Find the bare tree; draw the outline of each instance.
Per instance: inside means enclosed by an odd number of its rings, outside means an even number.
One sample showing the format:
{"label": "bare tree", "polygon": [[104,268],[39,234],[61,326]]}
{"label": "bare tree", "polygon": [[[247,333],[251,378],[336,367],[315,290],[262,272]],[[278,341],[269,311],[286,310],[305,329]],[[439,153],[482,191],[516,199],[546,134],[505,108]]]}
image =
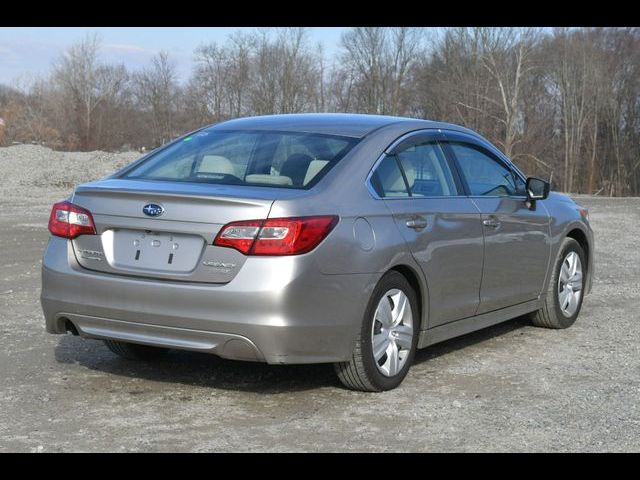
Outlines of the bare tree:
{"label": "bare tree", "polygon": [[175,65],[169,58],[169,54],[163,51],[152,58],[151,66],[143,70],[134,77],[135,89],[135,95],[141,108],[150,113],[154,145],[160,145],[168,141],[176,136],[174,125],[174,112],[176,107],[175,103],[179,90]]}
{"label": "bare tree", "polygon": [[427,118],[441,119],[462,124],[490,136],[487,119],[491,113],[486,101],[489,85],[486,72],[483,68],[480,57],[481,45],[478,29],[458,28],[447,29],[442,36],[431,38],[431,55],[422,57],[414,67],[413,77],[416,103],[413,107],[417,115]]}
{"label": "bare tree", "polygon": [[97,35],[89,35],[69,48],[60,58],[54,66],[53,77],[53,82],[59,90],[65,116],[75,128],[75,132],[80,140],[80,148],[87,150],[95,147],[101,143],[101,138],[97,136],[95,116],[102,104],[109,100],[119,98],[120,92],[127,86],[128,74],[123,66],[112,66],[100,64],[98,56],[100,47],[100,41]]}
{"label": "bare tree", "polygon": [[76,130],[81,138],[82,148],[88,149],[92,142],[93,112],[101,100],[97,93],[97,83],[98,53],[100,41],[97,35],[92,35],[71,46],[59,60],[54,69],[54,80],[59,85],[71,111],[71,119],[75,124]]}
{"label": "bare tree", "polygon": [[218,120],[232,116],[240,116],[249,111],[248,98],[251,81],[252,55],[257,41],[254,35],[238,32],[229,37],[228,41],[224,44],[213,43],[200,46],[196,51],[196,65],[191,83],[191,90],[198,93],[204,101],[209,117]]}
{"label": "bare tree", "polygon": [[488,94],[484,99],[495,105],[500,113],[495,118],[501,124],[503,131],[503,139],[499,142],[506,155],[510,157],[514,154],[514,147],[523,133],[522,128],[522,86],[526,78],[534,68],[532,61],[533,55],[538,39],[537,32],[533,29],[501,28],[485,28],[479,30],[482,48],[480,57],[483,66],[488,72],[491,79],[497,88],[492,89],[497,95]]}
{"label": "bare tree", "polygon": [[318,62],[316,55],[309,47],[306,28],[286,28],[277,30],[274,39],[268,30],[259,32],[256,37],[252,67],[251,96],[251,107],[254,112],[259,114],[278,113],[290,113],[307,111],[314,105],[320,81],[316,66]]}
{"label": "bare tree", "polygon": [[225,67],[227,62],[228,53],[224,47],[214,43],[202,46],[196,50],[196,69],[194,73],[194,81],[193,88],[198,91],[210,115],[214,119],[219,119],[224,118],[229,115],[225,108],[225,103],[226,71]]}
{"label": "bare tree", "polygon": [[[539,139],[552,135],[547,127],[550,114],[545,102],[546,92],[540,74],[538,49],[540,33],[534,29],[481,27],[475,28],[456,28],[448,29],[433,41],[430,56],[424,56],[414,69],[413,80],[417,105],[413,106],[417,115],[460,123],[482,133],[496,143],[506,154],[534,171],[542,170],[549,174],[554,166],[540,157],[549,144]],[[533,98],[539,99],[538,105],[531,102]]]}
{"label": "bare tree", "polygon": [[567,29],[556,29],[555,34],[555,46],[557,54],[553,58],[552,66],[548,71],[550,80],[558,93],[561,110],[562,128],[564,143],[564,166],[563,191],[573,191],[574,183],[575,164],[580,160],[580,153],[584,138],[588,115],[589,103],[591,99],[587,76],[591,64],[584,43],[575,41],[575,36],[569,33]]}
{"label": "bare tree", "polygon": [[638,194],[640,183],[640,29],[639,28],[605,29],[599,32],[600,41],[609,61],[606,69],[608,81],[605,105],[603,110],[608,138],[608,155],[613,155],[613,161],[605,162],[605,173],[609,182],[609,194],[626,195],[632,192]]}
{"label": "bare tree", "polygon": [[276,42],[276,48],[281,54],[282,69],[279,81],[280,89],[280,113],[291,113],[305,111],[311,108],[314,104],[321,81],[317,66],[319,62],[316,52],[311,51],[308,41],[308,34],[306,28],[286,28],[279,30]]}
{"label": "bare tree", "polygon": [[382,27],[358,27],[342,35],[342,44],[346,52],[343,57],[344,63],[351,66],[349,73],[357,85],[356,95],[359,109],[369,113],[385,113],[385,108],[383,94],[383,70],[386,30]]}
{"label": "bare tree", "polygon": [[342,61],[347,66],[344,74],[338,78],[348,77],[351,88],[350,92],[355,98],[355,108],[360,111],[381,114],[403,114],[407,108],[407,85],[411,67],[420,53],[421,43],[423,33],[421,29],[405,27],[388,28],[382,27],[357,27],[343,34],[341,42],[344,50]]}
{"label": "bare tree", "polygon": [[14,88],[5,90],[4,99],[0,99],[0,117],[4,119],[5,124],[3,128],[4,142],[32,142],[45,144],[54,148],[61,147],[61,133],[51,118],[50,113],[52,104],[53,94],[45,78],[21,78],[15,82]]}
{"label": "bare tree", "polygon": [[133,102],[130,75],[123,64],[118,65],[100,65],[96,71],[96,89],[98,101],[95,106],[93,135],[94,141],[92,148],[100,148],[115,149],[130,141],[127,130],[129,119],[128,111]]}
{"label": "bare tree", "polygon": [[228,111],[230,116],[237,117],[243,115],[247,110],[247,95],[250,84],[251,62],[251,51],[254,41],[251,36],[240,32],[231,35],[229,39],[228,52],[228,59],[226,65],[227,73],[226,77],[227,93],[229,105]]}

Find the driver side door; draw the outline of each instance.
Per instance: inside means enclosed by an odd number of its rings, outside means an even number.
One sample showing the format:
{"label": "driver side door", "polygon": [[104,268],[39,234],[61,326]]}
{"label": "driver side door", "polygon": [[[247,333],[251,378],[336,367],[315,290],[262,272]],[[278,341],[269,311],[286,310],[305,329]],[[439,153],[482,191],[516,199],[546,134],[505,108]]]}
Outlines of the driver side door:
{"label": "driver side door", "polygon": [[524,189],[524,181],[506,161],[474,139],[465,135],[447,135],[448,151],[453,157],[471,199],[480,211],[484,243],[484,261],[480,292],[480,302],[476,315],[536,299],[540,295],[547,271],[551,247],[549,215],[542,201],[528,203]]}

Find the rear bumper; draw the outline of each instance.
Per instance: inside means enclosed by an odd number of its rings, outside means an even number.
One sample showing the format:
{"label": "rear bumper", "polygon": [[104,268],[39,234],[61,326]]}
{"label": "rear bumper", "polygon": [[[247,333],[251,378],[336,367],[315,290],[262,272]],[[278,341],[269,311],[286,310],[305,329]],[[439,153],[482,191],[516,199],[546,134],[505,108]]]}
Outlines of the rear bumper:
{"label": "rear bumper", "polygon": [[81,335],[90,338],[114,339],[144,344],[208,352],[225,358],[262,361],[269,363],[317,363],[343,361],[350,357],[367,301],[378,279],[376,274],[338,275],[321,275],[311,255],[292,257],[250,257],[232,281],[226,284],[199,284],[127,277],[89,271],[79,266],[68,241],[53,236],[46,249],[43,261],[41,300],[48,333],[66,333],[66,321],[71,321]]}

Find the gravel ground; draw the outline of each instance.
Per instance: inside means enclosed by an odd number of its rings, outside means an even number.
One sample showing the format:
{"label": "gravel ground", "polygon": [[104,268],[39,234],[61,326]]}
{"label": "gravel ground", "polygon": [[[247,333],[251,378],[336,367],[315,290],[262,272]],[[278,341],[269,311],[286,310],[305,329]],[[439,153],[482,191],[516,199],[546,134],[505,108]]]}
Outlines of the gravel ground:
{"label": "gravel ground", "polygon": [[[46,334],[39,303],[41,254],[48,238],[46,225],[50,204],[70,193],[65,183],[88,179],[87,160],[101,163],[97,176],[110,172],[114,165],[133,160],[137,154],[56,154],[40,147],[22,146],[0,149],[0,165],[3,171],[0,217],[0,380],[0,451],[52,452],[61,451],[587,451],[640,451],[640,270],[640,199],[579,198],[589,208],[596,236],[596,273],[593,293],[586,298],[580,318],[573,327],[562,332],[535,328],[521,318],[419,351],[415,364],[400,389],[380,394],[365,394],[341,389],[330,366],[277,366],[227,361],[203,354],[176,351],[157,363],[130,363],[111,354],[101,342]],[[12,173],[15,165],[28,165],[29,175]],[[32,154],[38,158],[36,166],[29,164]]]}
{"label": "gravel ground", "polygon": [[39,196],[43,193],[44,199],[51,189],[70,191],[76,184],[103,177],[124,166],[141,156],[139,152],[112,153],[99,151],[89,152],[60,152],[38,145],[23,144],[0,149],[0,171],[3,179],[0,185],[0,193],[4,197],[8,196],[26,197]]}

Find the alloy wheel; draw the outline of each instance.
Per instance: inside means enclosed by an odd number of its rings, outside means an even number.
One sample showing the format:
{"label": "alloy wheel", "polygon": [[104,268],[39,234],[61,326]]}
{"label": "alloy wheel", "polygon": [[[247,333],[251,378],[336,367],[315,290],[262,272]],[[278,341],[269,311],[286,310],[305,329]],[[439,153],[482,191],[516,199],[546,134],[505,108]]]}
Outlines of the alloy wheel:
{"label": "alloy wheel", "polygon": [[583,286],[583,275],[581,261],[579,256],[575,251],[571,251],[565,257],[561,266],[558,284],[558,300],[561,312],[566,317],[570,317],[575,314],[580,304]]}
{"label": "alloy wheel", "polygon": [[413,343],[413,314],[410,301],[405,293],[398,289],[391,289],[382,296],[375,311],[371,338],[374,360],[378,369],[384,376],[392,377],[398,374],[403,368],[409,356]]}

